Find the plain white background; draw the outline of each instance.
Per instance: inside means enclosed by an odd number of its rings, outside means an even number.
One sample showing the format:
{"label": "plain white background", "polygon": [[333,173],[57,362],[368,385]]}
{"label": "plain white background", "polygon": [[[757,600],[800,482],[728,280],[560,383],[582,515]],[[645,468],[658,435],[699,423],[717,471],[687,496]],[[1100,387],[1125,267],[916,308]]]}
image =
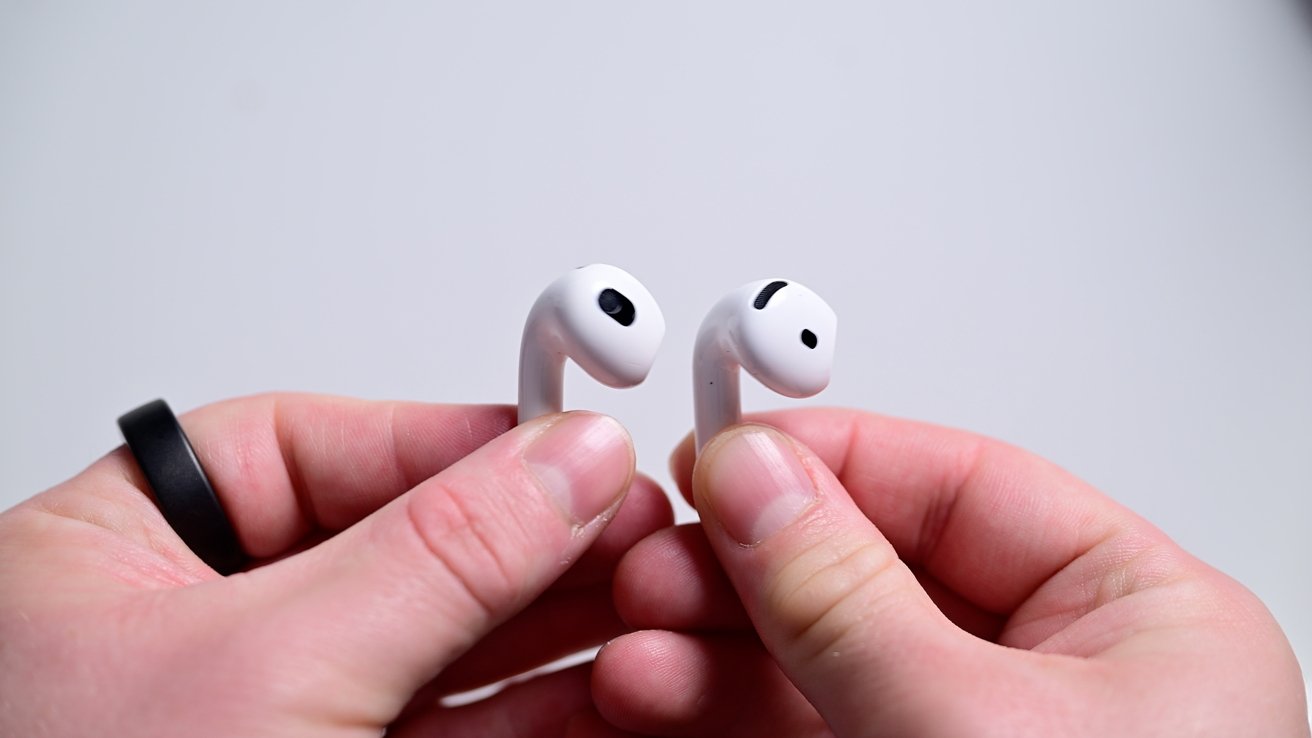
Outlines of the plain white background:
{"label": "plain white background", "polygon": [[[814,401],[926,419],[995,435],[1055,460],[1161,526],[1187,548],[1256,590],[1278,616],[1307,666],[1312,659],[1312,482],[1312,4],[1290,0],[931,3],[258,3],[45,3],[4,0],[0,13],[0,506],[8,506],[73,474],[118,443],[115,416],[159,395],[181,410],[233,395],[279,389],[436,401],[513,402],[519,327],[538,290],[563,270],[600,260],[638,274],[662,303],[669,326],[666,347],[647,385],[625,393],[602,389],[569,371],[567,404],[615,413],[634,433],[643,469],[666,482],[665,454],[691,425],[690,346],[702,314],[723,292],[751,279],[784,275],[824,294],[841,317],[832,388]],[[748,408],[796,405],[747,383]]]}

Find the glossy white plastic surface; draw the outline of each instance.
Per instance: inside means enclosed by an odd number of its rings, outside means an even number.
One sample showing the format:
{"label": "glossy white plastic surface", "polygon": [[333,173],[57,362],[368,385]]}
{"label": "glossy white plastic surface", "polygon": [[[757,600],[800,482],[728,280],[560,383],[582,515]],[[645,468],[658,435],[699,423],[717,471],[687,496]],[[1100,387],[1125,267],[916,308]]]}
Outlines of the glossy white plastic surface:
{"label": "glossy white plastic surface", "polygon": [[[624,270],[606,264],[594,264],[573,270],[551,283],[533,304],[526,322],[521,343],[518,417],[519,423],[563,409],[563,365],[568,356],[598,382],[616,388],[631,387],[641,383],[649,373],[664,335],[665,321],[657,303],[645,286]],[[598,302],[606,289],[617,291],[633,305],[633,321],[626,326],[606,312]]]}
{"label": "glossy white plastic surface", "polygon": [[[710,438],[724,428],[741,421],[741,402],[738,370],[741,366],[767,387],[785,396],[799,398],[815,395],[828,385],[832,367],[838,317],[824,300],[802,284],[780,279],[764,279],[742,286],[716,303],[703,321],[696,340],[693,361],[696,445],[699,451]],[[764,288],[776,281],[788,283],[770,296],[763,308],[757,309],[754,304]],[[814,347],[803,341],[804,330],[814,336]]]}

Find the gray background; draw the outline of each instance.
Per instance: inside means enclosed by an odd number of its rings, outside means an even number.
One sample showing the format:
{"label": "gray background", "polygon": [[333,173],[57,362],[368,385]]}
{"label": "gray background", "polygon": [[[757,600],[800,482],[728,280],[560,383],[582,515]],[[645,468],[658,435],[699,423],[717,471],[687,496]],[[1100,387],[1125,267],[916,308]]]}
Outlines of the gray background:
{"label": "gray background", "polygon": [[[638,274],[663,304],[669,326],[665,351],[646,386],[623,393],[599,388],[571,368],[566,401],[616,414],[633,430],[643,468],[664,481],[666,452],[690,426],[690,345],[703,312],[726,290],[757,277],[789,276],[826,295],[841,317],[837,364],[831,389],[812,402],[855,406],[961,426],[1006,439],[1058,461],[1161,526],[1186,547],[1255,589],[1282,622],[1306,665],[1312,658],[1309,462],[1312,457],[1312,6],[1291,0],[1022,2],[352,4],[0,3],[0,508],[68,477],[117,443],[115,416],[161,394],[181,410],[228,396],[277,389],[442,401],[513,402],[518,333],[528,307],[544,283],[577,264],[607,260]],[[795,405],[748,383],[748,408]]]}

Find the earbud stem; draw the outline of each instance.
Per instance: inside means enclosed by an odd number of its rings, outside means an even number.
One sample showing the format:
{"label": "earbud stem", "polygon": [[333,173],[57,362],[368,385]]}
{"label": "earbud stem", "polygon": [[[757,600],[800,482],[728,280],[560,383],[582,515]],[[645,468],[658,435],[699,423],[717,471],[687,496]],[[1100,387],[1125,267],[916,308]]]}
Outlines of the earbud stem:
{"label": "earbud stem", "polygon": [[527,325],[521,343],[518,403],[518,423],[523,423],[544,415],[561,412],[563,408],[563,376],[565,356],[562,352],[543,345],[536,333],[536,326]]}
{"label": "earbud stem", "polygon": [[723,344],[718,335],[708,333],[700,336],[694,351],[694,369],[695,444],[699,453],[708,441],[718,432],[741,421],[740,379],[739,364],[728,347]]}

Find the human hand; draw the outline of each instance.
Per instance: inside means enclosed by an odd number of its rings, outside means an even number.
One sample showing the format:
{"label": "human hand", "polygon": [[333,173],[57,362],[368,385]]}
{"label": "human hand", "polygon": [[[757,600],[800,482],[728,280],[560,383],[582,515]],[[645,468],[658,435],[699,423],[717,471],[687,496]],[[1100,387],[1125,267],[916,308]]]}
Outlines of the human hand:
{"label": "human hand", "polygon": [[702,524],[661,531],[631,549],[616,572],[616,598],[622,617],[643,631],[619,637],[600,652],[593,675],[594,698],[603,717],[617,726],[653,735],[708,736],[791,735],[1308,735],[1306,697],[1298,665],[1283,634],[1264,606],[1241,585],[1184,552],[1149,523],[1048,462],[1002,443],[962,432],[843,410],[804,410],[756,416],[777,429],[739,425],[714,438],[697,461],[687,440],[671,460],[675,479],[701,512]]}
{"label": "human hand", "polygon": [[514,408],[378,403],[297,395],[271,395],[217,403],[186,414],[181,420],[254,566],[242,574],[221,578],[189,551],[160,515],[130,454],[121,447],[76,477],[0,515],[0,735],[377,736],[390,724],[389,735],[531,736],[561,734],[570,719],[593,725],[587,666],[537,678],[469,706],[443,708],[439,697],[511,676],[617,635],[624,627],[611,605],[610,582],[616,561],[633,542],[673,521],[668,501],[654,482],[634,474],[630,438],[614,420],[584,412],[550,416],[514,429]]}

